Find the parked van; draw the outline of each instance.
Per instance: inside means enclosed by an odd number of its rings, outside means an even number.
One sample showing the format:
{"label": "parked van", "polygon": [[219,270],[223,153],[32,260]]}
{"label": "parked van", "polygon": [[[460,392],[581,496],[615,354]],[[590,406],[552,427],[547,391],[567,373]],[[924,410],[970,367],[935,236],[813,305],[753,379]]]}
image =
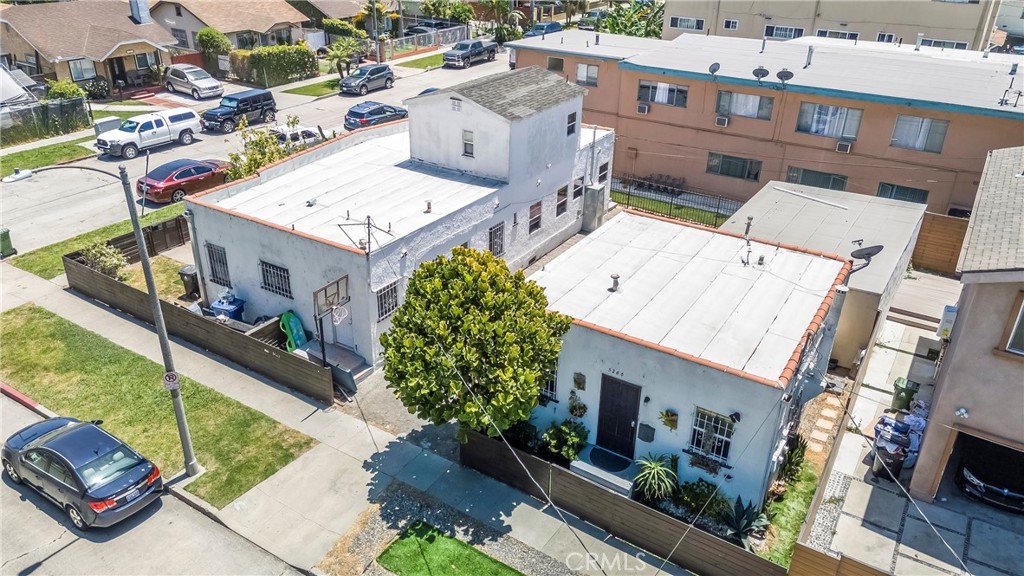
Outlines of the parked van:
{"label": "parked van", "polygon": [[194,140],[194,134],[202,129],[200,119],[196,112],[187,108],[177,108],[130,117],[125,120],[119,128],[98,134],[96,145],[98,149],[107,154],[131,159],[137,156],[140,150],[169,143],[175,141],[185,145],[191,144]]}
{"label": "parked van", "polygon": [[202,119],[203,128],[207,130],[219,130],[223,132],[233,132],[241,120],[245,118],[250,125],[260,121],[267,123],[274,121],[276,117],[276,103],[272,94],[269,90],[261,89],[253,89],[221,97],[219,106],[204,113]]}

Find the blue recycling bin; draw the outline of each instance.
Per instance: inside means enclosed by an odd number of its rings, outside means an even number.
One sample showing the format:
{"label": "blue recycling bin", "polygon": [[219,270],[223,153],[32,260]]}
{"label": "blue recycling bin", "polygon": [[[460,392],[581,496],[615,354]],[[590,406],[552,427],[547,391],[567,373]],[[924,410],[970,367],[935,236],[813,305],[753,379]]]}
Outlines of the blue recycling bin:
{"label": "blue recycling bin", "polygon": [[244,310],[245,301],[239,298],[235,298],[230,301],[226,301],[222,299],[218,299],[211,304],[211,309],[215,316],[219,316],[224,315],[233,320],[242,321],[242,317]]}

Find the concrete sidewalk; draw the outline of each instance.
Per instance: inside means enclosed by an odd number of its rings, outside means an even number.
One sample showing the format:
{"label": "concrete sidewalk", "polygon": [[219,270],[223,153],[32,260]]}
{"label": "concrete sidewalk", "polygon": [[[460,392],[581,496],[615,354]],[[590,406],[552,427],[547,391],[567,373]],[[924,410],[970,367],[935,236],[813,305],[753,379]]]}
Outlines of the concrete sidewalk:
{"label": "concrete sidewalk", "polygon": [[[524,493],[443,458],[333,408],[321,406],[201,349],[176,341],[171,345],[178,371],[318,440],[320,444],[222,509],[213,511],[227,526],[296,567],[310,571],[342,536],[354,528],[357,518],[373,503],[386,507],[388,503],[375,500],[393,481],[403,482],[563,563],[576,561],[573,569],[586,567],[579,561],[586,553],[553,511]],[[47,281],[5,263],[0,265],[1,311],[32,302],[153,361],[161,362],[158,343],[150,326],[68,290],[57,282]],[[633,567],[638,574],[653,574],[661,561],[573,517],[571,523],[592,554]],[[683,574],[687,573],[668,563],[666,573]]]}
{"label": "concrete sidewalk", "polygon": [[[94,128],[90,127],[85,129],[75,132],[2,148],[0,151],[0,155],[5,155],[23,151],[80,139],[87,137],[95,136]],[[145,105],[135,106],[92,104],[93,111],[137,111],[138,114],[143,114],[151,111],[164,109],[165,107]]]}

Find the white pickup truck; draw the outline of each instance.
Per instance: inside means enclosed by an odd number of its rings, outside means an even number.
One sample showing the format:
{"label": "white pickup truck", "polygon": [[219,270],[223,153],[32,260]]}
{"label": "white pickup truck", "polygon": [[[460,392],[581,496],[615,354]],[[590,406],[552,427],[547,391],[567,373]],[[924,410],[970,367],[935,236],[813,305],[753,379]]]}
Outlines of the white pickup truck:
{"label": "white pickup truck", "polygon": [[187,146],[193,142],[195,133],[200,132],[202,128],[199,116],[193,110],[186,108],[178,108],[134,116],[124,121],[119,128],[101,133],[97,138],[96,147],[105,153],[130,159],[135,158],[142,149],[158,146],[176,141]]}

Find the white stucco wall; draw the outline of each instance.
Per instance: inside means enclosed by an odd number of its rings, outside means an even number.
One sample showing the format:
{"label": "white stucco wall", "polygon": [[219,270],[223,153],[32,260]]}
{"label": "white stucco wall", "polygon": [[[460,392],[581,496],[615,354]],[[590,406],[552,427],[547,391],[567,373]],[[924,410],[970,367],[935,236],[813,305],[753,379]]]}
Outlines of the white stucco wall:
{"label": "white stucco wall", "polygon": [[[412,99],[407,102],[410,118],[411,157],[427,163],[446,167],[505,182],[509,181],[510,147],[510,122],[467,99],[452,93],[438,93]],[[474,156],[470,157],[463,156],[463,130],[472,131],[474,136]],[[452,101],[457,98],[461,102],[459,111],[453,110]]]}

